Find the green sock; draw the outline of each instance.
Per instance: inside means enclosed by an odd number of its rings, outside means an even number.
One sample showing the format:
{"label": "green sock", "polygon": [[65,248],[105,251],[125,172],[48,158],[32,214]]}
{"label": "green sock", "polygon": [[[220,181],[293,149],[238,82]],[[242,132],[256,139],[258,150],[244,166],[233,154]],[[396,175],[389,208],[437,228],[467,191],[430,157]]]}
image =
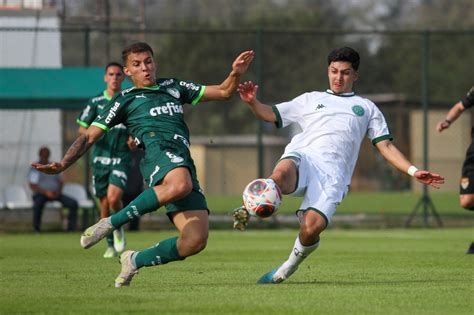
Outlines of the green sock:
{"label": "green sock", "polygon": [[109,234],[106,237],[107,246],[109,247],[113,247],[114,245],[114,243],[113,232]]}
{"label": "green sock", "polygon": [[179,260],[183,260],[186,258],[180,256],[177,249],[176,241],[179,237],[174,237],[162,241],[152,247],[139,252],[135,254],[134,260],[134,264],[137,269],[146,266],[153,266],[167,263],[173,261]]}
{"label": "green sock", "polygon": [[128,205],[118,212],[110,216],[111,223],[114,228],[118,228],[126,223],[131,221],[136,218],[137,218],[146,213],[152,212],[157,210],[160,206],[159,201],[153,188],[149,188],[143,192]]}
{"label": "green sock", "polygon": [[[114,245],[114,243],[113,232],[112,232],[106,236],[106,240],[108,248],[109,247],[113,247]],[[115,212],[114,210],[109,208],[109,214],[113,214]]]}

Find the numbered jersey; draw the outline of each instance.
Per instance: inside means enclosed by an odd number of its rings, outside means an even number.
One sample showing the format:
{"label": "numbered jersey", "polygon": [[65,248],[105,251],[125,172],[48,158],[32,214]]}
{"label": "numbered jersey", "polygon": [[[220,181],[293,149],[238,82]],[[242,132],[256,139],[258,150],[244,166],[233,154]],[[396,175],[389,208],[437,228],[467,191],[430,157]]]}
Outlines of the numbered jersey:
{"label": "numbered jersey", "polygon": [[[94,144],[91,155],[91,162],[94,167],[105,167],[117,165],[123,163],[129,163],[130,159],[130,150],[127,144],[128,136],[128,132],[124,124],[118,124]],[[92,98],[88,101],[86,106],[79,115],[76,120],[77,123],[85,128],[89,128],[89,127],[99,114],[106,106],[112,98],[107,95],[105,90],[103,93]]]}
{"label": "numbered jersey", "polygon": [[179,141],[189,147],[189,131],[184,119],[184,114],[183,105],[187,103],[195,105],[200,99],[204,93],[205,87],[191,82],[170,78],[172,79],[159,79],[156,86],[145,88],[132,88],[125,90],[120,93],[108,104],[104,110],[95,120],[92,124],[107,131],[113,127],[122,123],[125,125],[130,133],[135,139],[138,145],[145,148],[151,143],[164,140]]}

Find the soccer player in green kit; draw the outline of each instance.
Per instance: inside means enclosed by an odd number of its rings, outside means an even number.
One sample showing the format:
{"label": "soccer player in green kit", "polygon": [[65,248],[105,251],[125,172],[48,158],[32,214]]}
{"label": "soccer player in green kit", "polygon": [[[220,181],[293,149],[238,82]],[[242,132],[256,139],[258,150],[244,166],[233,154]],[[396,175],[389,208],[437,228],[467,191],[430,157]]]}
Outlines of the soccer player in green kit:
{"label": "soccer player in green kit", "polygon": [[178,260],[182,260],[203,250],[207,244],[208,234],[208,210],[205,198],[201,191],[197,180],[195,167],[189,151],[189,132],[183,117],[183,104],[188,103],[194,105],[201,101],[228,100],[236,90],[241,75],[245,73],[254,57],[254,51],[245,51],[234,60],[231,72],[221,84],[206,86],[174,78],[156,80],[155,76],[156,66],[151,47],[145,43],[135,43],[125,48],[122,53],[125,74],[133,81],[134,87],[123,91],[108,104],[88,129],[86,135],[80,135],[68,150],[62,160],[45,165],[33,163],[33,167],[46,173],[58,173],[66,169],[90,148],[107,130],[120,123],[124,123],[138,145],[144,148],[145,155],[141,169],[148,188],[127,206],[118,212],[88,228],[81,237],[81,247],[90,248],[112,231],[135,218],[153,211],[164,205],[170,219],[179,231],[179,236],[166,239],[147,249],[140,251],[125,251],[120,258],[122,269],[115,281],[115,287],[127,286],[141,267],[159,265]]}
{"label": "soccer player in green kit", "polygon": [[[91,159],[92,169],[92,179],[95,196],[100,199],[100,214],[101,218],[108,217],[111,212],[115,213],[123,208],[121,199],[127,183],[129,170],[131,161],[131,153],[127,143],[129,136],[127,129],[124,124],[118,124],[96,142],[92,149]],[[116,62],[109,62],[105,68],[104,81],[106,84],[106,89],[100,94],[88,100],[86,105],[75,121],[79,124],[79,134],[86,134],[88,129],[98,114],[110,101],[114,95],[122,90],[122,83],[125,78],[122,65]],[[123,226],[106,236],[107,246],[103,258],[111,258],[116,256],[125,249],[125,238]]]}

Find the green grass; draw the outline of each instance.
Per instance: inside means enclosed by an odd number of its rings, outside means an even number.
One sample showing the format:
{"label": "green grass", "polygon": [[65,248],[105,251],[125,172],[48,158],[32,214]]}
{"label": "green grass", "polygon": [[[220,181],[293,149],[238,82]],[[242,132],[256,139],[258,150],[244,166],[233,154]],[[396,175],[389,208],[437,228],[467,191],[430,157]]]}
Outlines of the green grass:
{"label": "green grass", "polygon": [[[350,192],[337,209],[337,214],[352,214],[356,213],[377,214],[408,214],[415,207],[421,196],[422,195],[410,192]],[[465,215],[469,213],[459,206],[459,195],[455,192],[432,192],[430,196],[437,210],[440,215]],[[205,195],[212,213],[228,213],[229,209],[233,209],[242,204],[242,196]],[[281,214],[293,214],[296,209],[298,209],[302,199],[298,197],[284,196],[282,205],[278,212]]]}
{"label": "green grass", "polygon": [[[458,314],[474,314],[474,272],[474,255],[466,255],[465,251],[474,237],[473,229],[342,230],[332,229],[324,233],[320,248],[308,258],[293,277],[279,285],[258,285],[254,283],[260,275],[281,263],[289,255],[297,230],[233,231],[211,231],[208,247],[203,253],[180,262],[142,269],[129,288],[115,289],[112,282],[121,268],[116,260],[106,260],[101,257],[105,245],[101,243],[87,251],[79,248],[79,234],[0,234],[0,314]],[[164,238],[175,235],[174,231],[128,233],[128,244],[133,248],[145,248]]]}

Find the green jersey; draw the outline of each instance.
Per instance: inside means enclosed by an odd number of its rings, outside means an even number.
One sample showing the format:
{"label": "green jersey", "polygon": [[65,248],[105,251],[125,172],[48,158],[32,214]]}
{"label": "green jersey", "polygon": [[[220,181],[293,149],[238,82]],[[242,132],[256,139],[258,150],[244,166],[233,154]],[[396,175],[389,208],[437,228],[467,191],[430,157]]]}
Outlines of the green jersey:
{"label": "green jersey", "polygon": [[126,126],[129,132],[135,139],[137,145],[145,148],[150,144],[157,141],[163,141],[180,142],[189,148],[189,131],[184,119],[184,114],[183,105],[186,103],[195,105],[201,98],[205,90],[205,86],[194,83],[173,78],[168,79],[158,79],[156,86],[145,88],[136,88],[134,87],[124,90],[112,99],[92,124],[107,131],[113,127],[122,123]]}
{"label": "green jersey", "polygon": [[[129,163],[130,159],[130,150],[127,144],[129,134],[124,124],[118,124],[94,144],[91,155],[91,162],[94,168],[104,168],[113,167],[125,163]],[[92,98],[88,101],[86,106],[79,115],[75,122],[87,129],[111,100],[112,98],[107,95],[106,90],[102,93]]]}

